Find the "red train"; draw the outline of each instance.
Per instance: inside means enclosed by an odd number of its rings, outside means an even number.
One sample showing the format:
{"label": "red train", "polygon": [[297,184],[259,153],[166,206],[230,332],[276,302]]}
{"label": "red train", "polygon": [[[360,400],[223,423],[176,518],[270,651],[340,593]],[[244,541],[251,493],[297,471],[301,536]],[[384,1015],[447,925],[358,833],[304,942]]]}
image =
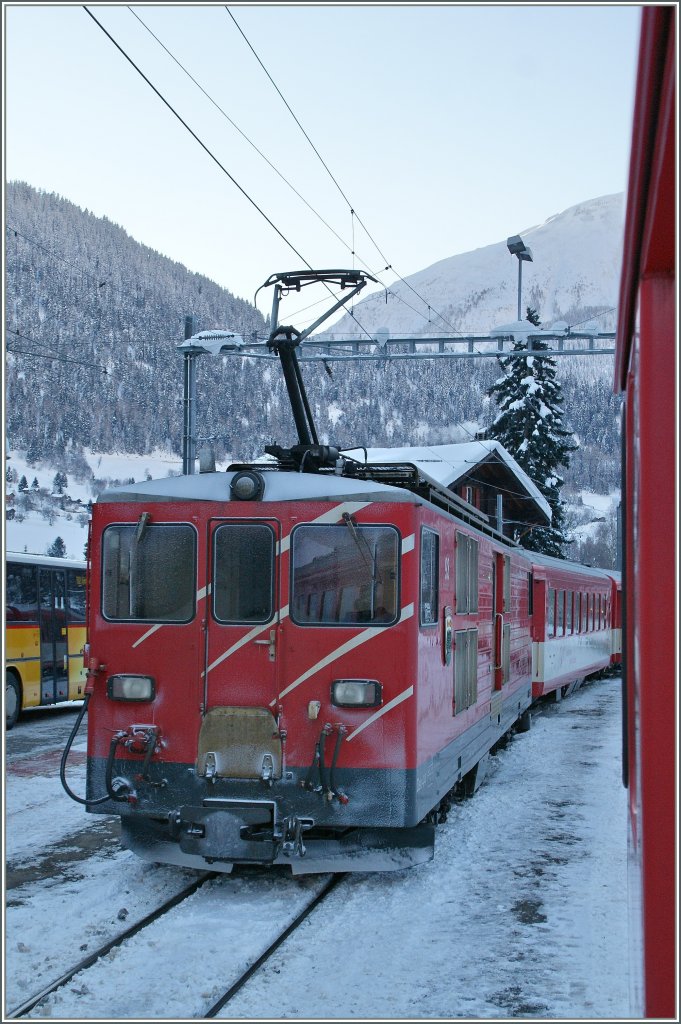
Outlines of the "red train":
{"label": "red train", "polygon": [[643,7],[642,16],[616,343],[616,389],[624,394],[623,492],[625,496],[624,605],[624,678],[625,741],[624,780],[629,790],[629,819],[631,931],[636,947],[632,961],[635,984],[635,1007],[641,1016],[679,1020],[676,990],[677,952],[676,824],[678,803],[676,754],[678,701],[675,650],[676,627],[675,440],[678,425],[675,388],[677,332],[676,237],[676,5]]}
{"label": "red train", "polygon": [[391,870],[432,857],[435,822],[444,815],[454,794],[474,791],[482,777],[487,754],[512,728],[528,728],[532,700],[551,692],[562,694],[612,662],[614,576],[526,552],[483,523],[451,492],[422,477],[413,464],[369,465],[339,458],[335,469],[301,473],[283,465],[233,467],[230,471],[144,482],[106,491],[93,509],[89,583],[88,810],[120,813],[124,842],[142,856],[183,865],[229,871],[235,862],[288,863],[294,873],[333,870]]}

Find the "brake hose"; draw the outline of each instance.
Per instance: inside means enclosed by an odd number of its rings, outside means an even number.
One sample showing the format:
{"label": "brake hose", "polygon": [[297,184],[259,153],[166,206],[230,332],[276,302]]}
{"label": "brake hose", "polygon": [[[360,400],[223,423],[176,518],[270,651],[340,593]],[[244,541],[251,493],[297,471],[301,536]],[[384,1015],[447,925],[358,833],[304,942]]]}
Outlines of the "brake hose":
{"label": "brake hose", "polygon": [[66,764],[71,747],[87,709],[92,694],[86,691],[83,703],[62,755],[60,765],[60,780],[65,791],[72,799],[78,803],[91,806],[109,801],[111,797],[109,793],[102,797],[95,799],[84,799],[78,796],[71,790],[66,781],[65,773],[66,769]]}
{"label": "brake hose", "polygon": [[343,725],[338,725],[337,732],[336,741],[332,758],[329,776],[329,783],[331,793],[338,798],[341,803],[348,803],[348,797],[338,791],[335,784],[334,776],[340,748],[342,741],[347,730]]}

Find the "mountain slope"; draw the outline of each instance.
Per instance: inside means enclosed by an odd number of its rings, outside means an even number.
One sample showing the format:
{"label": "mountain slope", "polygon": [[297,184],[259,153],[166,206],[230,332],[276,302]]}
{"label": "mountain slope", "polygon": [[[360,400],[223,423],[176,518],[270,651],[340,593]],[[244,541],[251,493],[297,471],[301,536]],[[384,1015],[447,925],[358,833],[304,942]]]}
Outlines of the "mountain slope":
{"label": "mountain slope", "polygon": [[[82,450],[144,454],[160,449],[180,455],[182,427],[182,360],[175,347],[183,339],[185,315],[194,315],[194,329],[233,328],[245,338],[266,333],[266,322],[254,307],[212,282],[133,240],[119,227],[62,199],[17,182],[7,185],[6,280],[7,363],[6,376],[6,433],[9,447],[74,475]],[[321,442],[345,447],[438,444],[468,440],[495,415],[484,393],[499,371],[495,360],[475,360],[332,364],[328,374],[319,363],[302,368]],[[582,318],[615,305],[622,197],[612,196],[582,204],[522,234],[534,251],[535,262],[524,267],[523,298],[538,309],[542,320]],[[216,357],[198,360],[197,434],[214,439],[218,460],[248,460],[262,454],[265,444],[297,440],[279,365],[251,359]],[[565,478],[573,488],[611,489],[619,484],[618,403],[612,392],[612,359],[564,358],[560,367],[567,426],[578,434],[581,446]],[[459,330],[486,330],[515,317],[517,266],[503,243],[446,259],[410,278],[432,302]],[[382,294],[355,307],[370,326],[428,333],[428,323],[395,299],[386,305]]]}
{"label": "mountain slope", "polygon": [[[523,241],[532,250],[533,262],[523,263],[522,286],[522,313],[527,305],[536,309],[545,326],[562,319],[570,325],[608,311],[597,318],[600,330],[614,330],[620,270],[624,209],[624,195],[619,193],[580,203],[538,225],[520,232]],[[385,326],[395,335],[464,332],[488,332],[492,327],[517,319],[518,262],[509,252],[505,241],[444,259],[404,279],[391,283],[387,304],[383,291],[370,296],[353,307],[357,323],[347,314],[332,327],[333,334],[362,335],[360,326],[371,333]]]}

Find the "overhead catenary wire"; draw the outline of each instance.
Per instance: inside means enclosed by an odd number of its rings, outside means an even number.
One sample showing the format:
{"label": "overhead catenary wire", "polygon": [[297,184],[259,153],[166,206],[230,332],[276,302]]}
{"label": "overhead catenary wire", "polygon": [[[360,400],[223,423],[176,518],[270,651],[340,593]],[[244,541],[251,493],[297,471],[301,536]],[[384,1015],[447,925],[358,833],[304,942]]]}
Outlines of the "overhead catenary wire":
{"label": "overhead catenary wire", "polygon": [[[92,13],[87,6],[83,5],[85,11],[153,91],[207,154],[256,210],[309,270],[313,270],[312,266],[241,185],[166,98],[102,24]],[[328,291],[335,297],[333,291],[326,285]],[[365,331],[369,338],[369,332]]]}
{"label": "overhead catenary wire", "polygon": [[[321,155],[264,64],[233,15],[229,7],[225,5],[226,11],[275,89],[339,192],[349,208],[352,217],[356,218],[377,251],[386,264],[385,270],[392,270],[403,284],[411,290],[427,308],[430,313],[431,309],[452,332],[458,334],[462,333],[455,328],[444,316],[423,298],[416,289],[397,272],[373,237],[357,212],[356,208],[350,201]],[[401,296],[389,289],[385,290],[399,300],[404,301]],[[430,322],[430,317],[418,311],[413,310]]]}

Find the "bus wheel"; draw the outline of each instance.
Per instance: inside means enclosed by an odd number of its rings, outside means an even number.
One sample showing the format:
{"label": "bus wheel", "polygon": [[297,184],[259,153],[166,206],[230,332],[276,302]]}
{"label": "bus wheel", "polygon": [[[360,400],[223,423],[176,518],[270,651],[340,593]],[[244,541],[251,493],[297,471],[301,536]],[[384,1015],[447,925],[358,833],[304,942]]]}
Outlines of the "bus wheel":
{"label": "bus wheel", "polygon": [[11,730],[18,719],[21,709],[21,691],[19,682],[13,672],[6,670],[6,687],[5,694],[6,716],[6,730]]}

